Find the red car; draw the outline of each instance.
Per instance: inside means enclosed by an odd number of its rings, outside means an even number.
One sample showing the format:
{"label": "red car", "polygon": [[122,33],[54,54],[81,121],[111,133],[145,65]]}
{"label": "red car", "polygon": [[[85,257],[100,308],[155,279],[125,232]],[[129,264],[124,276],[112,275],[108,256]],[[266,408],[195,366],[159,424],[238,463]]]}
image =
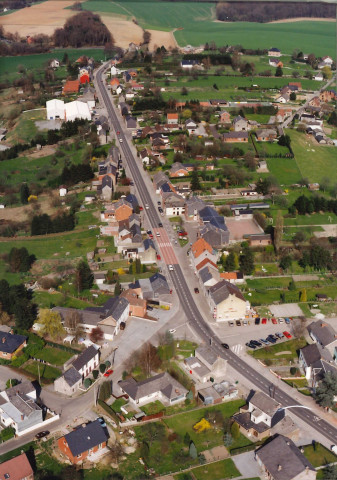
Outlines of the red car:
{"label": "red car", "polygon": [[179,236],[182,237],[189,235],[186,233],[188,232],[183,231],[185,232],[179,232]]}
{"label": "red car", "polygon": [[272,322],[273,324],[277,324],[277,319],[276,318],[272,318]]}
{"label": "red car", "polygon": [[139,210],[142,211],[143,209],[143,207],[141,206],[139,206]]}
{"label": "red car", "polygon": [[284,330],[283,334],[287,339],[291,339],[292,337],[292,336],[289,332],[285,331]]}
{"label": "red car", "polygon": [[157,255],[157,260],[161,260],[161,256],[159,255]]}
{"label": "red car", "polygon": [[112,369],[108,369],[104,374],[105,377],[109,377],[113,372],[113,370]]}
{"label": "red car", "polygon": [[267,324],[267,318],[262,318],[262,322],[260,323],[264,324]]}

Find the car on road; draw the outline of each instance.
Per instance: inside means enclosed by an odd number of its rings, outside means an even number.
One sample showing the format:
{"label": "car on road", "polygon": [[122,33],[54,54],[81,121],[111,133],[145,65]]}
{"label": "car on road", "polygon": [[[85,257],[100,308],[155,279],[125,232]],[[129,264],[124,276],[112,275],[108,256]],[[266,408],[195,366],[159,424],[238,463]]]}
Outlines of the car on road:
{"label": "car on road", "polygon": [[168,267],[170,271],[174,271],[174,269],[173,265],[169,264]]}
{"label": "car on road", "polygon": [[38,433],[35,436],[36,439],[40,439],[45,437],[49,435],[50,432],[48,431],[42,431]]}
{"label": "car on road", "polygon": [[241,326],[241,321],[240,320],[236,320],[236,324],[237,326]]}
{"label": "car on road", "polygon": [[123,143],[123,139],[120,138],[119,141],[121,143]]}
{"label": "car on road", "polygon": [[146,232],[148,235],[152,234],[152,231],[151,230],[147,230]]}
{"label": "car on road", "polygon": [[176,332],[176,329],[170,329],[169,332],[170,333],[172,334]]}
{"label": "car on road", "polygon": [[292,337],[292,336],[288,331],[284,331],[283,334],[287,339],[291,339]]}
{"label": "car on road", "polygon": [[153,311],[153,307],[151,305],[147,305],[147,310],[152,311]]}
{"label": "car on road", "polygon": [[284,338],[284,337],[283,333],[279,332],[275,333],[275,335],[280,339]]}
{"label": "car on road", "polygon": [[118,134],[116,135],[120,135],[120,131],[115,132]]}
{"label": "car on road", "polygon": [[256,349],[256,346],[250,342],[247,342],[245,345],[250,348],[252,349]]}
{"label": "car on road", "polygon": [[255,320],[255,325],[259,325],[260,323],[260,317],[256,317]]}
{"label": "car on road", "polygon": [[158,259],[156,260],[161,260],[161,257],[158,253],[156,257]]}
{"label": "car on road", "polygon": [[228,349],[229,349],[229,345],[227,343],[223,343],[221,344],[223,348]]}
{"label": "car on road", "polygon": [[330,450],[337,455],[337,445],[331,445]]}
{"label": "car on road", "polygon": [[104,373],[104,377],[109,377],[113,372],[113,370],[111,369],[109,369]]}
{"label": "car on road", "polygon": [[161,206],[161,201],[159,201],[157,202],[158,206]]}
{"label": "car on road", "polygon": [[160,221],[158,224],[158,227],[162,228],[163,226],[163,225]]}
{"label": "car on road", "polygon": [[277,319],[273,317],[272,319],[271,319],[273,324],[277,324]]}
{"label": "car on road", "polygon": [[199,293],[199,289],[196,287],[195,286],[194,291],[197,295]]}
{"label": "car on road", "polygon": [[234,322],[233,321],[229,321],[229,325],[230,327],[234,327]]}
{"label": "car on road", "polygon": [[160,237],[160,232],[156,232],[156,236],[159,237]]}
{"label": "car on road", "polygon": [[261,323],[265,325],[266,323],[267,325],[267,318],[262,318],[262,322]]}
{"label": "car on road", "polygon": [[286,317],[285,319],[285,323],[288,324],[290,324],[290,318]]}
{"label": "car on road", "polygon": [[150,208],[148,204],[145,204],[145,209],[149,209]]}

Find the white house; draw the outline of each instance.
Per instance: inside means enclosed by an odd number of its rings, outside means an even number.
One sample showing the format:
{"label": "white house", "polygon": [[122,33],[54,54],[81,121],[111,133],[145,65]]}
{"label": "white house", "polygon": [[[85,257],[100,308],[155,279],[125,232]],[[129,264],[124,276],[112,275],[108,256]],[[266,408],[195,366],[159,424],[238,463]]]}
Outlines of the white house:
{"label": "white house", "polygon": [[53,99],[46,102],[47,118],[49,120],[59,119],[64,120],[65,117],[64,100]]}
{"label": "white house", "polygon": [[118,71],[115,65],[112,65],[110,71],[111,76],[113,76],[117,75],[117,71]]}
{"label": "white house", "polygon": [[65,197],[67,194],[67,188],[65,186],[61,186],[59,189],[59,196],[61,197]]}
{"label": "white house", "polygon": [[313,78],[314,80],[319,81],[323,81],[324,78],[322,72],[319,72],[315,74]]}
{"label": "white house", "polygon": [[91,120],[91,115],[90,110],[88,104],[80,101],[74,101],[69,103],[65,104],[65,120],[69,121],[73,121],[77,119]]}
{"label": "white house", "polygon": [[99,349],[95,345],[91,345],[78,356],[72,363],[72,365],[83,378],[87,377],[93,370],[98,368],[100,355]]}
{"label": "white house", "polygon": [[204,383],[208,382],[211,378],[215,379],[222,379],[226,373],[227,365],[227,361],[216,354],[212,349],[207,346],[199,346],[195,351],[195,356],[186,357],[184,361],[184,365],[188,372],[197,382]]}
{"label": "white house", "polygon": [[50,67],[53,68],[59,68],[60,64],[59,60],[57,59],[52,59],[49,64]]}
{"label": "white house", "polygon": [[225,321],[241,319],[245,318],[247,307],[247,305],[240,289],[235,285],[231,284],[225,280],[222,280],[208,289],[208,299],[213,317],[216,321]]}
{"label": "white house", "polygon": [[132,378],[124,381],[120,381],[119,385],[123,392],[128,395],[130,401],[139,406],[158,400],[162,401],[165,405],[172,405],[185,400],[188,392],[181,384],[166,372],[165,372],[139,382]]}

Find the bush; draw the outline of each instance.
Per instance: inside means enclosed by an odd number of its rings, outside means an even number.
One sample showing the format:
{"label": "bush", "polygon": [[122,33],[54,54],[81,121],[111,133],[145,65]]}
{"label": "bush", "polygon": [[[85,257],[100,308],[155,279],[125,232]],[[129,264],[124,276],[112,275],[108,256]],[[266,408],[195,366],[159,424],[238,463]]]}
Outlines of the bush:
{"label": "bush", "polygon": [[12,427],[6,427],[1,431],[0,436],[1,442],[4,442],[14,437],[15,435],[15,429]]}
{"label": "bush", "polygon": [[235,422],[234,422],[231,427],[231,428],[230,432],[234,440],[238,440],[238,439],[240,436],[240,432],[239,425]]}
{"label": "bush", "polygon": [[290,373],[291,375],[295,375],[297,371],[297,368],[295,367],[291,367],[290,369]]}
{"label": "bush", "polygon": [[90,378],[86,378],[84,381],[84,387],[87,389],[91,386],[92,382]]}
{"label": "bush", "polygon": [[23,354],[17,357],[13,356],[11,363],[12,366],[17,367],[17,368],[22,366],[24,363],[28,361],[29,357],[30,356],[26,353],[21,353]]}
{"label": "bush", "polygon": [[98,374],[99,374],[98,370],[93,370],[92,373],[94,379],[96,380],[98,378]]}
{"label": "bush", "polygon": [[105,365],[107,369],[111,367],[111,362],[108,360],[106,360],[105,363]]}
{"label": "bush", "polygon": [[19,381],[16,379],[9,379],[8,381],[7,379],[6,385],[6,389],[13,387],[17,385],[18,385]]}
{"label": "bush", "polygon": [[106,365],[102,363],[101,365],[100,363],[99,370],[102,374],[106,371],[107,366]]}

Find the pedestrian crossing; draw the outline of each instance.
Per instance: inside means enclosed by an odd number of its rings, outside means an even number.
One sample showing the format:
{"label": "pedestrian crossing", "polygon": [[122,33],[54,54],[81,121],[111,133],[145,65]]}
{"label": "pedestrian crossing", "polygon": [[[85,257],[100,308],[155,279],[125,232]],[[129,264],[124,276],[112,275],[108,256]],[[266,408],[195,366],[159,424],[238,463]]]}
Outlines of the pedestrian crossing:
{"label": "pedestrian crossing", "polygon": [[233,346],[232,345],[231,350],[237,355],[239,355],[242,350],[243,350],[243,346],[240,344],[238,344]]}

